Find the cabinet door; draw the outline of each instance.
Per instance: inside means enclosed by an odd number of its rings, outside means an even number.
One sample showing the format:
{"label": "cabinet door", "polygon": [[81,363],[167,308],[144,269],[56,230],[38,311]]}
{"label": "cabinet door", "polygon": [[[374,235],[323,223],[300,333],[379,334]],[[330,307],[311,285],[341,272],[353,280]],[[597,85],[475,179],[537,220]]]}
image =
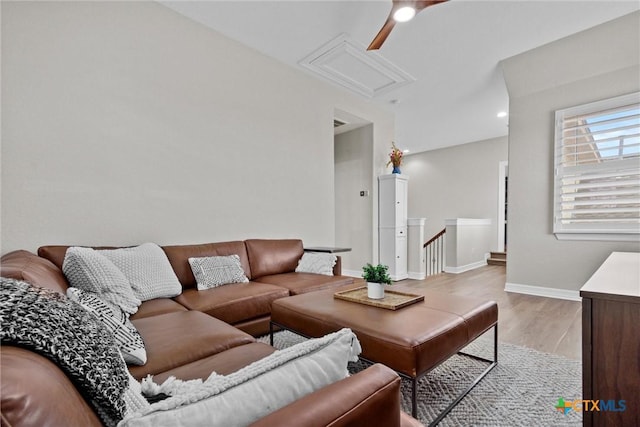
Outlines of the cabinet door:
{"label": "cabinet door", "polygon": [[407,278],[407,237],[396,237],[395,242],[395,257],[394,273],[391,277],[397,280],[401,280]]}
{"label": "cabinet door", "polygon": [[391,275],[392,270],[395,270],[396,256],[395,237],[396,233],[396,229],[391,227],[387,227],[385,228],[380,228],[379,233],[380,238],[379,243],[379,261],[380,263],[389,267],[389,274]]}
{"label": "cabinet door", "polygon": [[379,187],[379,223],[380,227],[391,227],[395,226],[396,216],[395,184],[393,181],[387,179],[383,180],[380,180]]}
{"label": "cabinet door", "polygon": [[406,227],[407,225],[408,209],[407,205],[408,193],[408,182],[405,180],[397,180],[395,183],[395,227]]}
{"label": "cabinet door", "polygon": [[408,197],[408,179],[389,175],[379,177],[379,225],[382,227],[406,227],[408,211],[407,203]]}

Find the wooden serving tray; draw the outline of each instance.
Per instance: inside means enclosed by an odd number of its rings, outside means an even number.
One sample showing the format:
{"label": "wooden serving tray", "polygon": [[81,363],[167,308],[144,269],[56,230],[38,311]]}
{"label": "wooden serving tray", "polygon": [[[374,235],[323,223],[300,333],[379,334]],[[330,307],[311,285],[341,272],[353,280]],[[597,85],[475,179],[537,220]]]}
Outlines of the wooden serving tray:
{"label": "wooden serving tray", "polygon": [[391,310],[395,310],[412,304],[424,300],[424,296],[385,289],[385,295],[383,299],[370,299],[367,295],[367,287],[366,286],[344,291],[334,293],[334,298],[340,299],[352,302],[373,306]]}

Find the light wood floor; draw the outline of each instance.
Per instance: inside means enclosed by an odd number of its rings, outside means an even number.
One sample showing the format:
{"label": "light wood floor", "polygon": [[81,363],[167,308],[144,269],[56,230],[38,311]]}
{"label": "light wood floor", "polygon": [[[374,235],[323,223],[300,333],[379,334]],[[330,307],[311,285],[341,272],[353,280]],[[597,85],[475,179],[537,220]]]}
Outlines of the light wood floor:
{"label": "light wood floor", "polygon": [[490,265],[460,274],[443,273],[420,281],[408,279],[398,283],[459,295],[477,297],[494,300],[498,303],[499,315],[499,341],[510,343],[574,359],[581,360],[581,303],[572,301],[518,294],[504,291],[506,279],[506,267]]}

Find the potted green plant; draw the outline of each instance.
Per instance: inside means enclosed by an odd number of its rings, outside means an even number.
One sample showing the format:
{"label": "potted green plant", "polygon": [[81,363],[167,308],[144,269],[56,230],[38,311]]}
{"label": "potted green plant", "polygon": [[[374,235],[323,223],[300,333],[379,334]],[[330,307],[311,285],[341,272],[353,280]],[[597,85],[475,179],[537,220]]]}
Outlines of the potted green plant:
{"label": "potted green plant", "polygon": [[362,277],[367,281],[367,285],[368,297],[372,299],[384,299],[384,285],[391,285],[392,281],[388,273],[388,266],[380,264],[374,266],[368,262],[363,268],[363,273]]}

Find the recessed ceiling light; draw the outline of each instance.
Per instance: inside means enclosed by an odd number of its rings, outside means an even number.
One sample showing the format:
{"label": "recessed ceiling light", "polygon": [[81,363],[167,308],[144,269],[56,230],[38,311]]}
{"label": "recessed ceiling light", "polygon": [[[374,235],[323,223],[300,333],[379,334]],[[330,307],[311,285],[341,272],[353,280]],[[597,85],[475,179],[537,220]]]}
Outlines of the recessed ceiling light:
{"label": "recessed ceiling light", "polygon": [[499,112],[497,114],[498,119],[499,118],[503,118],[507,116],[507,112],[503,111]]}
{"label": "recessed ceiling light", "polygon": [[403,153],[405,153],[405,154],[410,152],[410,150],[409,149],[405,149],[404,148]]}
{"label": "recessed ceiling light", "polygon": [[416,11],[413,7],[409,6],[405,6],[400,8],[394,13],[393,18],[396,22],[406,22],[410,20],[415,16],[416,12]]}

